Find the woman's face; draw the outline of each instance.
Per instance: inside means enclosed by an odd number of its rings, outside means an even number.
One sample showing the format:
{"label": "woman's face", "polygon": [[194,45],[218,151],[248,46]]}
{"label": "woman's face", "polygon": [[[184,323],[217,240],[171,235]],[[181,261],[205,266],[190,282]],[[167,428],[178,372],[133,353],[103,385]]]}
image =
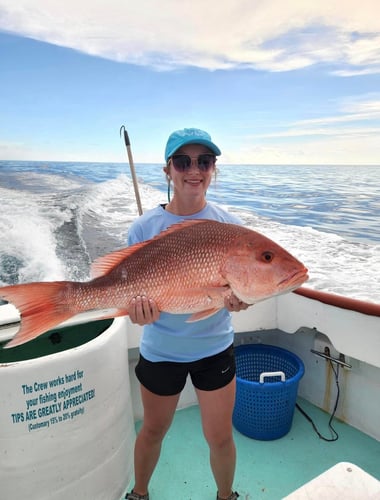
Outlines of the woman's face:
{"label": "woman's face", "polygon": [[191,165],[189,169],[183,172],[180,172],[176,170],[171,161],[170,161],[167,173],[170,175],[174,186],[174,194],[181,197],[192,198],[190,197],[199,198],[200,196],[204,197],[211,181],[213,173],[215,172],[215,163],[213,163],[207,171],[201,170],[198,166],[197,157],[202,154],[213,154],[207,147],[197,144],[190,144],[182,147],[176,151],[176,155],[182,154],[189,155],[192,159]]}

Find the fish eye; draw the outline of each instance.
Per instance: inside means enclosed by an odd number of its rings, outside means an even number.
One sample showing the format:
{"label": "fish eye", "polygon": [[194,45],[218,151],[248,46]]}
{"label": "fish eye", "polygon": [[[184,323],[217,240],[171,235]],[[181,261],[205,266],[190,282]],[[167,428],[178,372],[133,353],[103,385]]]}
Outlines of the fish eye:
{"label": "fish eye", "polygon": [[269,251],[266,251],[262,253],[262,259],[265,263],[269,263],[272,262],[273,258],[274,258],[274,254],[273,253]]}

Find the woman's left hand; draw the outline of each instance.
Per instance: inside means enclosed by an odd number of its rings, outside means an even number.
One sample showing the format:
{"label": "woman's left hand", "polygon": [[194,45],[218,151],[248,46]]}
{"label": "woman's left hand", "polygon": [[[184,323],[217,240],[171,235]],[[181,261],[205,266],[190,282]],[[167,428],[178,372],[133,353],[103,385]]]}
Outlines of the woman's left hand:
{"label": "woman's left hand", "polygon": [[248,304],[240,300],[232,293],[232,294],[225,297],[224,301],[224,305],[227,310],[231,312],[237,312],[242,310],[246,310],[251,304]]}

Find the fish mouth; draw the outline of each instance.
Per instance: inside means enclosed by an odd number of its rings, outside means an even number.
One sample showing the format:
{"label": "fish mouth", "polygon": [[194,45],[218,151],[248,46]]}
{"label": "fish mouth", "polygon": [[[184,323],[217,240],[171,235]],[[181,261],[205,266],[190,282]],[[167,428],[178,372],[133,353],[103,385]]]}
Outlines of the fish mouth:
{"label": "fish mouth", "polygon": [[308,272],[308,271],[305,267],[303,270],[295,272],[295,273],[289,276],[280,282],[278,284],[279,288],[284,289],[284,288],[289,289],[293,289],[293,290],[297,288],[302,284],[309,279]]}

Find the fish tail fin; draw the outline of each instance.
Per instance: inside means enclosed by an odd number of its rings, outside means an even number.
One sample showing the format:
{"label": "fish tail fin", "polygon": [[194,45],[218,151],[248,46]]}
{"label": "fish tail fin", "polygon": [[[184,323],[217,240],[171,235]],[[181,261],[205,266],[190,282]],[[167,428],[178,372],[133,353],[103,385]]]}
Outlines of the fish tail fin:
{"label": "fish tail fin", "polygon": [[16,306],[20,313],[21,317],[21,327],[13,339],[9,342],[4,347],[8,348],[17,346],[27,342],[37,337],[43,333],[66,320],[76,313],[66,304],[62,293],[70,282],[64,281],[46,282],[22,284],[0,288],[0,297]]}

